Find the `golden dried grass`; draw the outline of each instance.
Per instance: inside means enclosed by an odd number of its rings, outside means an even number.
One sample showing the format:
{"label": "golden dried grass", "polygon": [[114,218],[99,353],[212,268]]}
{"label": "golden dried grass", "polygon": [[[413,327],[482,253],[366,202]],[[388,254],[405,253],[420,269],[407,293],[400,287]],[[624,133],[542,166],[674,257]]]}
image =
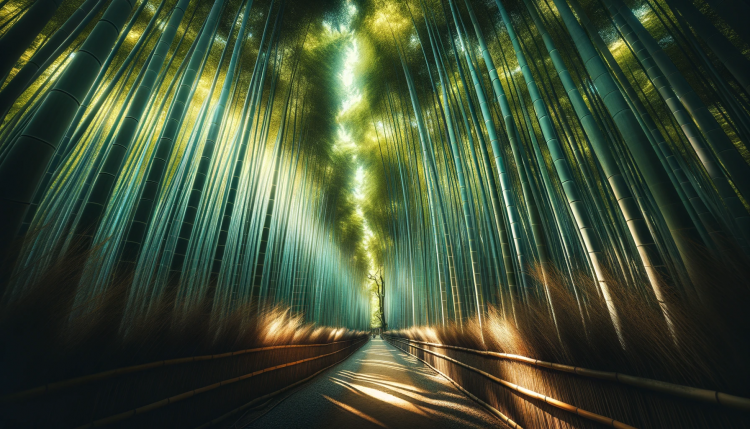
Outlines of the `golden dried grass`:
{"label": "golden dried grass", "polygon": [[88,301],[75,304],[75,297],[85,262],[98,250],[81,251],[77,248],[38,274],[34,283],[24,288],[24,294],[10,299],[10,289],[6,290],[0,305],[0,336],[2,340],[0,374],[5,381],[0,393],[8,393],[55,381],[122,367],[166,359],[220,353],[274,345],[326,343],[360,337],[365,333],[340,328],[316,326],[305,321],[303,315],[292,315],[284,304],[262,305],[256,303],[239,306],[219,320],[211,313],[211,296],[188,312],[176,311],[176,281],[167,286],[165,295],[154,304],[148,315],[140,318],[122,318],[133,277],[132,273],[119,273],[104,292]]}
{"label": "golden dried grass", "polygon": [[[580,273],[573,276],[582,307],[580,308],[568,279],[556,272],[548,282],[549,293],[554,304],[557,328],[546,301],[532,300],[522,304],[516,303],[515,318],[501,308],[489,307],[481,331],[476,317],[465,322],[462,327],[452,322],[444,326],[423,326],[393,331],[396,335],[418,340],[477,349],[516,354],[553,362],[627,374],[722,391],[750,397],[750,374],[745,367],[750,358],[748,348],[750,332],[746,307],[750,301],[748,297],[747,270],[739,264],[715,264],[715,275],[694,286],[706,296],[697,302],[683,299],[671,302],[669,315],[676,337],[671,334],[664,315],[653,297],[632,290],[625,284],[612,277],[607,279],[613,301],[619,313],[625,347],[619,341],[606,306],[600,297],[595,282],[588,276]],[[530,273],[541,282],[541,272],[537,267]]]}

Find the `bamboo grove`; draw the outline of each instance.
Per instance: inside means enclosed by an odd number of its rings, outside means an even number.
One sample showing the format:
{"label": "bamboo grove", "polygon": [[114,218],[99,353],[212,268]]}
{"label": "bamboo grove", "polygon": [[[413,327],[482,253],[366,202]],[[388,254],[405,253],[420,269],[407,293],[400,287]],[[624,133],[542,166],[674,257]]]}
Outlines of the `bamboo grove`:
{"label": "bamboo grove", "polygon": [[[112,1],[85,1],[78,5],[61,5],[53,16],[64,23],[48,35],[27,34],[31,47],[24,54],[33,58],[5,76],[2,170],[29,184],[28,195],[19,200],[12,195],[14,186],[4,188],[3,221],[15,225],[4,229],[4,246],[25,234],[4,295],[11,304],[38,286],[40,273],[71,254],[87,254],[78,272],[73,311],[86,313],[127,277],[122,307],[122,330],[148,316],[167,295],[174,301],[173,316],[178,319],[199,309],[209,311],[217,326],[238,307],[251,304],[260,312],[279,304],[317,324],[365,329],[369,326],[369,297],[363,288],[364,268],[351,263],[344,240],[339,238],[337,202],[341,193],[334,170],[336,160],[326,146],[326,123],[334,123],[321,106],[328,83],[321,85],[313,54],[335,56],[339,41],[306,15],[324,13],[275,1]],[[54,9],[53,2],[36,2],[24,14],[25,2],[3,2],[5,23],[14,22],[8,32],[43,17],[31,16],[35,8]],[[19,158],[44,167],[35,172],[19,165]],[[24,74],[30,64],[49,67],[32,71],[36,80]],[[18,59],[3,55],[3,61],[12,68]],[[40,141],[34,129],[52,133]]]}
{"label": "bamboo grove", "polygon": [[[665,326],[677,337],[671,316],[688,303],[697,304],[720,291],[706,284],[713,271],[747,258],[747,128],[747,93],[738,77],[747,74],[746,42],[718,17],[706,15],[688,2],[643,2],[633,9],[619,0],[593,1],[584,6],[575,0],[555,1],[405,3],[400,11],[403,36],[398,40],[398,18],[389,18],[398,55],[396,76],[380,101],[385,113],[375,127],[379,144],[388,160],[383,163],[394,222],[391,235],[397,238],[385,264],[392,289],[386,308],[391,326],[461,324],[474,317],[480,329],[489,307],[499,308],[504,317],[514,319],[520,307],[542,303],[557,328],[555,293],[549,289],[562,281],[575,300],[585,327],[592,299],[604,305],[623,348],[622,317],[611,288],[622,288],[661,310]],[[699,39],[702,28],[713,28],[713,37],[722,38],[720,54]],[[595,295],[583,293],[579,273],[597,284]],[[689,80],[671,59],[681,66],[695,68]],[[722,293],[732,295],[733,284]]]}
{"label": "bamboo grove", "polygon": [[[675,344],[686,341],[677,314],[708,303],[735,321],[748,284],[724,276],[742,269],[750,256],[750,152],[750,38],[740,16],[750,8],[743,0],[348,0],[343,2],[132,0],[62,2],[2,1],[2,57],[0,179],[1,247],[11,254],[4,270],[7,303],[36,287],[40,272],[72,254],[88,252],[76,275],[75,308],[81,312],[124,281],[123,330],[168,295],[173,295],[175,317],[205,305],[218,322],[239,305],[282,305],[316,323],[353,327],[479,326],[498,314],[510,324],[531,323],[522,314],[531,306],[547,316],[558,339],[571,310],[587,331],[595,307],[604,308],[612,334],[623,349],[629,348],[625,327],[633,309],[622,306],[622,295],[637,297],[637,304],[654,310]],[[7,46],[11,34],[25,46]]]}

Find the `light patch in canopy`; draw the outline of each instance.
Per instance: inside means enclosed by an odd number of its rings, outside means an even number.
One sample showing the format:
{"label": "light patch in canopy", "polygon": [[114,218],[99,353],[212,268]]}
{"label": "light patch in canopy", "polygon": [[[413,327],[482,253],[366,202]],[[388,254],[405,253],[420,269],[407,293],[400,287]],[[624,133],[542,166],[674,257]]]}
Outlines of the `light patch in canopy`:
{"label": "light patch in canopy", "polygon": [[345,95],[339,115],[343,115],[362,100],[362,94],[356,86],[355,77],[355,69],[359,60],[359,51],[356,38],[352,36],[350,46],[346,49],[343,69],[339,76],[342,83]]}

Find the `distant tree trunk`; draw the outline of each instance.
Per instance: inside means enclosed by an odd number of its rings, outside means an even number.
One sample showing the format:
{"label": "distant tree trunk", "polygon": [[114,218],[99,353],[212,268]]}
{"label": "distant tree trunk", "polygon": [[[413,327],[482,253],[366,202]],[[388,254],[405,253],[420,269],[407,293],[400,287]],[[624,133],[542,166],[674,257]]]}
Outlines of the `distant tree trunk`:
{"label": "distant tree trunk", "polygon": [[380,322],[381,328],[380,326],[381,332],[387,331],[387,325],[385,315],[384,303],[385,297],[385,281],[382,272],[382,266],[376,273],[372,274],[368,274],[368,279],[372,280],[376,284],[376,289],[375,293],[378,299],[379,306],[378,311],[378,318]]}

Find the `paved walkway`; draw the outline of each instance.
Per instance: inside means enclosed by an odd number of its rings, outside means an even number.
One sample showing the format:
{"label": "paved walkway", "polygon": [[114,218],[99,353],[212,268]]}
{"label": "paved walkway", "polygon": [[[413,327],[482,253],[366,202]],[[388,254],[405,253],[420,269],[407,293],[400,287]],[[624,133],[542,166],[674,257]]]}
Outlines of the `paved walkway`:
{"label": "paved walkway", "polygon": [[251,423],[245,428],[353,428],[358,429],[381,428],[480,428],[505,427],[501,422],[459,391],[449,382],[416,359],[402,352],[380,339],[374,339],[342,363],[323,373]]}

